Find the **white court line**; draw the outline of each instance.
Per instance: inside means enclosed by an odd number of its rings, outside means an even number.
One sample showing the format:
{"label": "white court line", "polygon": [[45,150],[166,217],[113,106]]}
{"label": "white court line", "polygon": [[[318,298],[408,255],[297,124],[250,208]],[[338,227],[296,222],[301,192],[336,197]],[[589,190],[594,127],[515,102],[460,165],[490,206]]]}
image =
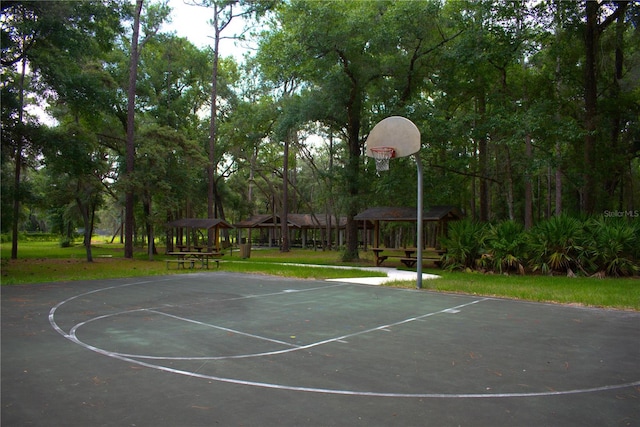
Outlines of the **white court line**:
{"label": "white court line", "polygon": [[[68,333],[58,326],[53,317],[54,313],[62,306],[67,303],[76,299],[96,293],[131,286],[151,283],[171,281],[175,281],[176,277],[169,277],[167,278],[163,278],[129,283],[97,289],[79,294],[62,301],[55,305],[49,312],[49,322],[56,331],[63,336],[68,337]],[[291,290],[284,290],[286,291],[264,294],[247,295],[241,297],[225,299],[220,301],[228,301],[239,300],[247,298],[255,298],[263,296],[285,295]],[[310,288],[297,291],[302,292],[318,290],[329,288],[347,286],[346,284],[337,284],[331,285]],[[198,304],[197,302],[192,304],[177,305],[172,305],[172,307],[183,307]],[[90,321],[99,319],[97,318],[88,320]],[[159,307],[166,307],[166,304]],[[101,316],[104,317],[108,317],[111,315]],[[133,312],[138,310],[129,310]]]}
{"label": "white court line", "polygon": [[640,386],[640,381],[614,385],[607,385],[599,387],[558,391],[553,391],[518,393],[407,393],[375,392],[293,386],[281,384],[269,383],[214,376],[157,365],[121,355],[79,342],[67,337],[78,344],[88,349],[103,355],[141,366],[169,373],[195,378],[206,379],[212,381],[271,389],[313,393],[367,397],[400,398],[455,398],[459,399],[464,398],[473,399],[539,397],[580,394],[621,389]]}
{"label": "white court line", "polygon": [[[70,332],[66,333],[55,321],[55,313],[63,304],[86,295],[106,290],[146,283],[150,283],[153,281],[143,281],[91,291],[71,297],[55,305],[49,312],[49,321],[53,328],[60,334],[71,341],[85,348],[100,354],[123,361],[164,372],[226,383],[272,389],[336,395],[343,395],[369,397],[398,398],[462,398],[471,399],[539,397],[581,394],[615,390],[633,387],[640,387],[640,381],[588,388],[559,391],[550,391],[519,393],[406,393],[376,392],[291,386],[287,385],[243,380],[209,375],[157,365],[120,354],[108,351],[82,342],[75,335],[76,329],[87,322],[83,322],[74,326]],[[417,320],[472,304],[491,299],[486,298],[481,300],[476,300],[466,304],[398,322],[390,325],[395,325]],[[380,327],[357,333],[351,334],[314,344],[314,346],[333,341],[339,342],[349,337],[376,330]],[[116,313],[92,319],[90,321],[115,315]],[[168,278],[160,281],[174,280],[174,278]]]}
{"label": "white court line", "polygon": [[167,313],[162,312],[155,310],[147,309],[145,311],[154,313],[179,320],[204,326],[229,332],[236,334],[258,339],[283,345],[293,347],[299,347],[298,345],[283,341],[269,338],[236,330],[216,325],[206,323],[199,321],[178,316]]}
{"label": "white court line", "polygon": [[[347,343],[349,338],[377,331],[384,331],[389,332],[392,327],[424,319],[438,314],[447,313],[454,309],[458,309],[492,299],[490,298],[483,298],[452,307],[414,317],[352,333],[312,343],[306,345],[294,346],[290,348],[265,352],[244,354],[225,356],[157,356],[136,354],[132,354],[117,352],[110,352],[111,354],[130,358],[156,360],[185,360],[189,361],[242,359],[278,355],[302,350],[306,350],[335,342]],[[76,331],[82,326],[93,321],[129,313],[131,312],[150,311],[146,309],[137,309],[135,310],[126,311],[100,316],[95,318],[89,319],[74,326],[71,330],[68,338],[81,345],[86,344],[78,338]],[[243,333],[245,335],[270,341],[279,342],[269,338]],[[192,322],[216,328],[217,326],[194,321]],[[185,318],[180,318],[176,316],[167,315],[185,321],[192,321]],[[291,343],[284,343],[288,346],[291,347]]]}
{"label": "white court line", "polygon": [[150,283],[154,283],[160,281],[167,281],[176,280],[173,278],[166,278],[164,279],[159,279],[136,282],[113,286],[94,290],[79,294],[62,301],[52,307],[49,313],[49,322],[56,331],[65,337],[69,338],[69,334],[61,328],[57,324],[54,319],[54,315],[58,308],[67,303],[73,300],[89,295],[99,292],[121,288],[131,286]]}
{"label": "white court line", "polygon": [[[156,307],[128,310],[120,312],[107,314],[86,320],[75,325],[67,333],[58,325],[54,318],[55,313],[62,305],[79,298],[96,293],[130,286],[151,283],[155,283],[161,281],[175,281],[174,277],[156,280],[149,280],[137,282],[97,289],[76,295],[62,301],[57,304],[50,310],[48,318],[51,325],[58,333],[76,343],[96,351],[97,347],[92,346],[81,341],[77,336],[77,330],[88,323],[98,320],[125,314],[143,311],[154,311]],[[235,298],[224,299],[220,301],[229,301],[253,298],[291,294],[291,289],[281,291],[271,293],[246,295]],[[294,292],[306,292],[331,288],[349,286],[346,284],[333,284],[329,285],[297,290]],[[270,341],[289,346],[297,347],[296,345],[281,341],[253,335],[254,338]],[[157,359],[166,359],[166,357],[162,357],[142,355],[130,355],[122,354],[126,356],[142,358]],[[251,334],[236,331],[213,325],[201,323],[203,325],[223,329],[244,335],[251,336]],[[202,360],[218,360],[226,357],[206,357]],[[173,316],[177,319],[197,323],[197,321]],[[181,305],[171,305],[171,307],[183,307],[195,304],[183,304]],[[180,357],[176,360],[195,360],[197,359],[185,358]],[[172,317],[171,315],[157,311],[156,313]],[[167,307],[165,304],[157,308]]]}
{"label": "white court line", "polygon": [[[288,295],[292,293],[308,292],[339,287],[350,286],[346,283],[341,283],[339,284],[335,284],[310,288],[304,289],[286,289],[282,291],[260,294],[251,294],[234,297],[215,300],[216,301],[224,302],[229,301],[237,301],[246,299],[250,299],[274,296]],[[164,307],[187,307],[200,305],[209,303],[213,300],[203,300],[205,301],[200,301],[182,304],[165,304]]]}

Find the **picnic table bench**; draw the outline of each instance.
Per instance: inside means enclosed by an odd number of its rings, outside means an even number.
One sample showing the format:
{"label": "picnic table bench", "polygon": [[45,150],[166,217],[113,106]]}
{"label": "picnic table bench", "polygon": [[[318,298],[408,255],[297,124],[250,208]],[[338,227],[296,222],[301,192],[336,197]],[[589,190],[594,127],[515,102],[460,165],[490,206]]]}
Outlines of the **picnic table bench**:
{"label": "picnic table bench", "polygon": [[182,268],[186,268],[184,263],[189,263],[189,268],[194,268],[194,261],[196,260],[190,259],[166,259],[167,267],[168,270],[170,264],[173,263],[177,264],[177,268],[180,269],[182,266]]}
{"label": "picnic table bench", "polygon": [[189,264],[189,268],[193,268],[198,262],[201,268],[209,268],[209,261],[214,261],[219,269],[220,258],[224,255],[219,252],[201,252],[203,251],[194,252],[190,251],[186,252],[181,251],[179,252],[168,252],[169,255],[177,258],[175,259],[166,259],[168,270],[170,263],[176,263],[178,269],[181,267],[186,268],[185,264]]}
{"label": "picnic table bench", "polygon": [[[396,258],[400,260],[400,262],[410,268],[414,266],[417,262],[417,258],[414,254],[417,252],[417,248],[404,248],[400,249],[388,248],[372,248],[374,255],[376,266],[380,266],[384,261],[390,258]],[[433,248],[427,248],[423,250],[422,259],[424,261],[431,261],[438,265],[440,264],[440,258],[446,251]],[[405,252],[403,255],[397,251]],[[386,250],[387,252],[383,254]]]}

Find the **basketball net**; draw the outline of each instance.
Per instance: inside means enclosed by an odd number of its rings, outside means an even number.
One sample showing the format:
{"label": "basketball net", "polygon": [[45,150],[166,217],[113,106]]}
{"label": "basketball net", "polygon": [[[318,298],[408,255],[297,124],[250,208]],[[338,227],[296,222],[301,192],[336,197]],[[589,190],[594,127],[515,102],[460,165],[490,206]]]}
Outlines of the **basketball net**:
{"label": "basketball net", "polygon": [[372,156],[375,160],[377,172],[388,171],[389,169],[389,160],[395,156],[395,150],[390,147],[374,147],[370,149]]}

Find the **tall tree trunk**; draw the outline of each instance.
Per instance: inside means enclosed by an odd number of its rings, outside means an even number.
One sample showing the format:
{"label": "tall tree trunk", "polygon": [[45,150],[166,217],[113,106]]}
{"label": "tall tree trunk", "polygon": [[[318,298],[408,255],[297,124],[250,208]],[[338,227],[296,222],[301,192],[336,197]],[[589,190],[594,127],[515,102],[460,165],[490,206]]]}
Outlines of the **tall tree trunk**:
{"label": "tall tree trunk", "polygon": [[[480,221],[488,221],[490,216],[489,207],[489,192],[488,177],[489,169],[488,165],[489,161],[488,156],[488,143],[487,136],[483,134],[478,136],[479,176],[479,188],[480,198],[479,202],[480,206]],[[480,119],[480,123],[484,123],[486,112],[486,97],[483,89],[477,100],[477,113]]]}
{"label": "tall tree trunk", "polygon": [[[217,86],[218,78],[220,31],[218,19],[219,6],[214,2],[214,15],[213,19],[214,35],[214,52],[212,75],[210,121],[209,138],[209,161],[207,169],[208,178],[207,205],[208,218],[215,218],[215,193],[214,186],[216,185],[215,178],[215,174],[217,166],[215,158],[215,153],[217,133]],[[214,229],[210,228],[208,231],[207,248],[210,253],[213,247],[214,233]]]}
{"label": "tall tree trunk", "polygon": [[555,215],[558,216],[562,214],[562,194],[563,188],[562,171],[561,160],[562,162],[561,148],[561,144],[558,139],[556,142],[556,161],[557,163],[555,171]]}
{"label": "tall tree trunk", "polygon": [[[250,161],[250,173],[249,178],[248,197],[248,201],[250,208],[249,216],[251,217],[254,213],[254,205],[253,203],[254,199],[253,195],[255,183],[255,172],[258,153],[258,145],[253,149]],[[247,231],[246,244],[251,244],[252,238],[252,229],[248,227]]]}
{"label": "tall tree trunk", "polygon": [[511,157],[509,147],[505,145],[505,154],[506,162],[505,166],[506,168],[507,190],[506,192],[508,212],[508,216],[510,220],[515,220],[514,205],[514,188],[513,171]]}
{"label": "tall tree trunk", "polygon": [[[339,234],[339,219],[336,211],[334,207],[333,199],[331,196],[333,193],[333,180],[329,179],[327,182],[328,187],[327,189],[330,196],[327,201],[326,206],[327,219],[326,222],[326,238],[323,244],[323,249],[332,250],[332,215],[335,215],[336,223],[336,239]],[[329,160],[328,167],[329,175],[333,177],[333,148],[334,144],[333,139],[333,131],[330,131],[329,136]]]}
{"label": "tall tree trunk", "polygon": [[288,222],[289,204],[288,187],[289,165],[288,167],[289,153],[290,137],[287,135],[284,142],[283,168],[282,185],[282,209],[280,217],[281,227],[281,252],[289,252],[290,248],[289,237],[289,227]]}
{"label": "tall tree trunk", "polygon": [[585,68],[584,93],[585,108],[584,125],[585,129],[584,152],[583,186],[582,190],[583,196],[583,211],[587,213],[592,213],[595,207],[594,199],[595,185],[595,151],[597,119],[597,92],[596,69],[596,54],[598,34],[597,22],[599,6],[599,2],[595,1],[586,1],[586,13],[585,46],[586,51]]}
{"label": "tall tree trunk", "polygon": [[[131,49],[131,54],[129,74],[127,124],[126,163],[126,172],[127,176],[131,176],[134,170],[135,148],[134,135],[135,137],[135,100],[137,76],[137,69],[139,56],[138,51],[138,44],[140,21],[140,17],[143,4],[143,0],[136,0],[136,4]],[[133,191],[130,186],[126,189],[125,202],[125,241],[124,254],[125,258],[133,258],[133,239],[134,217],[134,196]]]}
{"label": "tall tree trunk", "polygon": [[[22,129],[18,135],[15,156],[14,187],[12,237],[11,259],[17,259],[18,249],[18,236],[19,226],[20,208],[21,190],[20,185],[22,165],[22,154],[24,142],[24,137]],[[27,59],[24,56],[21,62],[21,68],[19,92],[19,113],[18,121],[22,126],[24,118],[24,89]],[[23,36],[23,46],[27,43]]]}
{"label": "tall tree trunk", "polygon": [[[226,216],[220,193],[218,192],[217,179],[214,186],[215,192],[214,196],[215,204],[214,217],[219,219],[226,220]],[[212,247],[216,249],[216,252],[218,252],[221,246],[219,245],[221,237],[223,237],[225,242],[229,242],[229,230],[224,227],[221,231],[221,236],[220,233],[216,236],[216,230],[215,228],[210,230],[213,232]],[[222,180],[222,177],[217,178]],[[209,237],[206,238],[209,240]]]}
{"label": "tall tree trunk", "polygon": [[[555,152],[555,157],[556,161],[555,168],[555,215],[560,216],[562,213],[562,149],[560,137],[556,135]],[[556,43],[560,43],[562,25],[563,19],[562,15],[561,0],[555,0],[554,4],[555,10],[555,37]],[[555,88],[556,100],[560,101],[560,92],[562,84],[562,76],[560,66],[560,55],[556,55],[555,83]],[[559,110],[556,113],[556,123],[560,123],[562,119]]]}
{"label": "tall tree trunk", "polygon": [[[174,251],[174,228],[170,227],[167,227],[165,232],[166,244],[166,248],[165,253]],[[173,219],[170,210],[167,210],[165,214],[165,220],[167,223],[172,221],[171,220]]]}
{"label": "tall tree trunk", "polygon": [[[525,156],[526,162],[524,178],[524,223],[525,229],[530,229],[533,225],[533,195],[531,169],[533,163],[532,144],[532,135],[528,132],[524,136],[525,142]],[[517,17],[518,27],[518,38],[523,37],[525,23],[524,12],[526,9],[526,0],[522,0],[519,5]],[[522,69],[525,79],[527,76],[527,62],[524,52],[521,58]],[[524,104],[529,105],[528,85],[525,85],[524,92]]]}
{"label": "tall tree trunk", "polygon": [[148,246],[147,250],[148,254],[148,259],[153,262],[155,250],[154,243],[155,238],[152,220],[152,200],[149,194],[144,196],[143,206]]}
{"label": "tall tree trunk", "polygon": [[553,206],[552,203],[552,199],[553,189],[552,184],[553,170],[550,164],[547,168],[546,185],[546,201],[545,218],[550,218],[552,215]]}
{"label": "tall tree trunk", "polygon": [[532,139],[530,133],[525,136],[525,155],[527,162],[525,173],[525,202],[524,223],[525,229],[530,229],[533,225],[533,194],[531,173],[529,169],[533,163],[532,144]]}
{"label": "tall tree trunk", "polygon": [[91,237],[93,234],[94,229],[95,231],[95,216],[97,205],[96,201],[92,201],[91,206],[90,227],[90,231],[88,243],[90,246],[91,242]]}
{"label": "tall tree trunk", "polygon": [[88,186],[83,189],[83,185],[81,181],[78,181],[76,190],[76,194],[84,194],[87,201],[83,203],[82,197],[78,196],[75,198],[77,206],[82,216],[84,228],[84,238],[83,238],[86,254],[87,262],[93,262],[91,244],[92,227],[89,213],[91,196],[91,191]]}
{"label": "tall tree trunk", "polygon": [[250,163],[249,179],[248,192],[248,201],[250,206],[252,210],[251,209],[250,215],[254,214],[253,209],[253,194],[255,183],[255,172],[258,154],[258,147],[255,147],[252,152]]}
{"label": "tall tree trunk", "polygon": [[359,138],[359,133],[361,121],[361,107],[362,101],[358,86],[353,87],[353,102],[348,108],[348,149],[349,153],[347,163],[347,190],[349,198],[347,203],[348,209],[347,215],[346,230],[347,247],[343,257],[343,261],[359,260],[358,245],[358,230],[357,223],[354,218],[358,214],[359,204],[358,200],[360,184],[360,158],[361,150]]}
{"label": "tall tree trunk", "polygon": [[[617,106],[620,105],[619,99],[621,91],[620,81],[623,77],[624,51],[624,33],[625,29],[624,16],[624,12],[618,16],[615,29],[615,57],[613,77],[612,81],[610,98],[614,101],[613,104]],[[613,206],[615,193],[619,186],[618,209],[624,210],[624,180],[625,172],[623,168],[617,168],[608,175],[605,183],[606,189],[606,194],[611,195],[611,206]],[[614,108],[610,114],[611,120],[611,124],[610,143],[608,149],[617,159],[619,155],[624,155],[620,146],[620,137],[623,119],[621,108]],[[626,10],[627,3],[620,3],[618,7]]]}
{"label": "tall tree trunk", "polygon": [[585,125],[584,163],[583,208],[586,213],[593,213],[596,207],[596,195],[597,172],[595,155],[596,151],[596,132],[598,124],[597,97],[597,76],[596,67],[599,36],[605,29],[619,18],[623,18],[628,5],[626,1],[615,2],[616,8],[614,12],[608,16],[602,22],[598,22],[601,2],[592,0],[586,2],[585,53],[585,80],[584,84],[585,114],[584,127]]}

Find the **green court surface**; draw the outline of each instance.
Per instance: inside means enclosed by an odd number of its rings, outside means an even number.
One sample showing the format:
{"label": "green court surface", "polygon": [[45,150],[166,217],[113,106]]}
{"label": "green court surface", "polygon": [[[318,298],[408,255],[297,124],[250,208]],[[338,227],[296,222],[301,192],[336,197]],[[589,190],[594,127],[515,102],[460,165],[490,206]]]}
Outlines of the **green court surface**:
{"label": "green court surface", "polygon": [[640,312],[606,310],[372,286],[336,281],[312,281],[218,272],[157,277],[2,287],[2,426],[130,426],[574,426],[640,426]]}

